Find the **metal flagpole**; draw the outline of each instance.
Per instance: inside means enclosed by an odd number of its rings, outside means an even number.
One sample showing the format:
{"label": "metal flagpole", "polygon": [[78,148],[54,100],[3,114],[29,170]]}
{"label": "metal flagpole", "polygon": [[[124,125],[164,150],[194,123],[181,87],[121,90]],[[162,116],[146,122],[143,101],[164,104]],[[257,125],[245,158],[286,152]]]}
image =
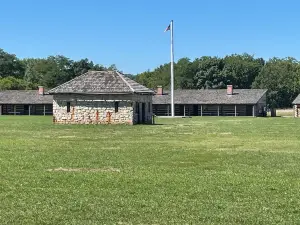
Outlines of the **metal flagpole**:
{"label": "metal flagpole", "polygon": [[171,34],[171,115],[173,118],[175,114],[174,113],[175,109],[174,108],[174,52],[173,35],[173,20],[171,20],[170,28]]}

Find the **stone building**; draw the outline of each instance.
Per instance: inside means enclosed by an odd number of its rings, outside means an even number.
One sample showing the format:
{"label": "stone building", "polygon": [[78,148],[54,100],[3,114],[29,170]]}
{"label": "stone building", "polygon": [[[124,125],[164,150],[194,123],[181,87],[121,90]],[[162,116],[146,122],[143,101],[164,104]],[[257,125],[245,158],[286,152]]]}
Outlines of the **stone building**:
{"label": "stone building", "polygon": [[44,93],[44,89],[41,85],[38,90],[8,90],[0,91],[0,115],[52,115],[52,106],[53,100],[52,96]]}
{"label": "stone building", "polygon": [[[175,90],[174,94],[175,116],[255,116],[266,116],[266,111],[267,101],[266,96],[267,90],[263,89],[233,89],[232,85],[228,85],[226,89],[216,89],[194,90]],[[153,97],[153,113],[158,116],[171,116],[171,98],[169,92],[164,92],[160,86]]]}
{"label": "stone building", "polygon": [[293,103],[294,113],[294,117],[300,117],[300,93],[293,102],[292,105]]}
{"label": "stone building", "polygon": [[48,93],[53,96],[53,123],[72,124],[105,124],[109,123],[114,124],[136,124],[143,123],[152,124],[152,99],[153,91],[126,77],[122,74],[116,71],[90,71],[69,81],[49,91]]}

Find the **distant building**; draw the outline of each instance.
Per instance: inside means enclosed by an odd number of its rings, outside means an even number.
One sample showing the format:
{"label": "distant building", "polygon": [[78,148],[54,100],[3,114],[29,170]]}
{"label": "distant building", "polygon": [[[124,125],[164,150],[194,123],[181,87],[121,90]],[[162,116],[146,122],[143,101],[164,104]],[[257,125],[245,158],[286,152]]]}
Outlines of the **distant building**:
{"label": "distant building", "polygon": [[108,123],[117,124],[125,124],[152,123],[152,99],[153,91],[124,76],[124,75],[116,71],[90,71],[69,81],[47,92],[53,96],[53,123],[74,124],[104,124]]}
{"label": "distant building", "polygon": [[300,93],[293,102],[292,102],[294,110],[294,117],[300,117]]}
{"label": "distant building", "polygon": [[[174,94],[175,116],[261,116],[265,115],[266,101],[266,96],[267,90],[263,89],[233,89],[232,85],[228,85],[226,89],[216,89],[194,90],[174,90]],[[158,116],[171,116],[171,97],[169,93],[164,93],[162,87],[158,87],[156,93],[153,97],[153,113]]]}
{"label": "distant building", "polygon": [[[56,123],[77,123],[81,124],[122,123],[127,124],[148,123],[152,123],[152,114],[159,116],[171,116],[171,100],[169,92],[164,92],[162,87],[157,88],[156,93],[119,73],[114,71],[109,72],[103,71],[90,71],[49,91],[44,93],[44,88],[39,86],[39,90],[21,91],[22,90],[0,91],[0,115],[53,115],[53,121]],[[228,85],[227,89],[191,90],[174,90],[175,116],[261,116],[265,115],[266,101],[266,89],[233,89],[231,85]],[[295,117],[300,117],[300,94],[294,102]]]}
{"label": "distant building", "polygon": [[48,95],[44,93],[44,88],[39,86],[39,90],[12,90],[0,91],[0,115],[52,115],[52,108],[53,100],[52,96]]}

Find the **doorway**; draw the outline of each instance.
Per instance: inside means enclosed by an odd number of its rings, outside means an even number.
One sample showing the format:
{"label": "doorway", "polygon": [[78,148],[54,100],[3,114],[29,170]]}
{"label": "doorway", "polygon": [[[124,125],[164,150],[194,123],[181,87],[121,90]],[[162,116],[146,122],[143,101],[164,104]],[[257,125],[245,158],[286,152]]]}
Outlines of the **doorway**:
{"label": "doorway", "polygon": [[179,105],[179,116],[184,116],[185,112],[184,113],[185,108],[184,105]]}
{"label": "doorway", "polygon": [[193,105],[193,114],[194,116],[198,116],[199,105]]}
{"label": "doorway", "polygon": [[136,102],[136,109],[135,107],[136,110],[137,122],[139,125],[140,121],[140,113],[139,104],[140,103]]}
{"label": "doorway", "polygon": [[142,103],[142,122],[144,125],[145,121],[145,116],[146,118],[145,112],[145,107],[146,109],[145,105],[146,107],[146,103]]}
{"label": "doorway", "polygon": [[253,106],[251,105],[246,105],[246,116],[253,116]]}

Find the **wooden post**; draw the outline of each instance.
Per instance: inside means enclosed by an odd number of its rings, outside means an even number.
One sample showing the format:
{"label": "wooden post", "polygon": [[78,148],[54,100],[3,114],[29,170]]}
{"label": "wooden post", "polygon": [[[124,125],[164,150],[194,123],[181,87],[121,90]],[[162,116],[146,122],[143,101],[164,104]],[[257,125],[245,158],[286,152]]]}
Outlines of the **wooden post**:
{"label": "wooden post", "polygon": [[153,123],[154,125],[154,121],[152,120],[154,112],[153,114],[153,107],[152,102],[150,102],[149,107],[150,107],[149,112],[150,110],[149,116],[151,119],[151,125]]}
{"label": "wooden post", "polygon": [[45,109],[46,111],[45,103],[44,106],[44,117],[46,114]]}
{"label": "wooden post", "polygon": [[183,115],[185,118],[185,104],[184,107],[184,115]]}
{"label": "wooden post", "polygon": [[14,107],[14,115],[16,115],[16,105],[14,105],[13,109]]}
{"label": "wooden post", "polygon": [[31,105],[29,105],[28,109],[29,107],[29,117],[31,114]]}
{"label": "wooden post", "polygon": [[218,104],[218,117],[220,114],[220,108]]}
{"label": "wooden post", "polygon": [[235,118],[237,115],[237,106],[235,104]]}
{"label": "wooden post", "polygon": [[0,105],[0,115],[2,115],[2,105]]}
{"label": "wooden post", "polygon": [[252,112],[253,110],[252,114],[254,118],[255,116],[255,105],[253,105],[253,109]]}
{"label": "wooden post", "polygon": [[203,116],[203,107],[201,103],[201,116]]}

